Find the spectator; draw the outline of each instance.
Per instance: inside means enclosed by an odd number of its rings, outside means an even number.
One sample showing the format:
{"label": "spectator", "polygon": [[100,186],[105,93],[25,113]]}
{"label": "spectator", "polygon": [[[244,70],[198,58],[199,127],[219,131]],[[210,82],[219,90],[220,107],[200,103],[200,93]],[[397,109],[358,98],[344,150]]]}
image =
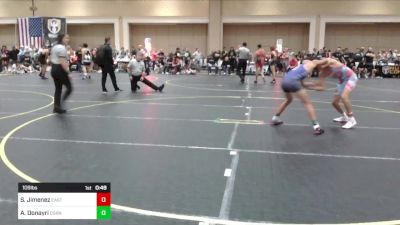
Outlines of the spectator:
{"label": "spectator", "polygon": [[166,64],[163,70],[163,73],[168,74],[171,72],[172,66],[174,59],[174,54],[172,53],[170,53],[167,60],[166,59]]}
{"label": "spectator", "polygon": [[155,68],[155,67],[157,63],[158,52],[154,49],[151,51],[150,57],[151,63],[151,67],[154,72]]}
{"label": "spectator", "polygon": [[228,72],[229,74],[228,68],[229,70],[229,61],[228,50],[227,52],[226,47],[223,47],[223,49],[221,53],[222,67],[223,75],[226,75],[227,73]]}
{"label": "spectator", "polygon": [[3,72],[7,72],[8,71],[9,57],[9,52],[6,46],[4,44],[1,49],[1,53],[0,51],[1,57],[1,62],[3,70]]}
{"label": "spectator", "polygon": [[199,72],[201,67],[201,63],[202,65],[201,61],[203,57],[203,56],[199,49],[197,48],[196,48],[193,54],[194,61],[196,68],[197,72]]}
{"label": "spectator", "polygon": [[18,65],[18,56],[20,51],[14,46],[13,46],[11,51],[9,53],[9,59],[11,60]]}
{"label": "spectator", "polygon": [[83,76],[82,78],[83,80],[87,78],[91,79],[91,76],[87,74],[91,72],[92,62],[92,56],[90,51],[88,47],[88,44],[84,43],[83,46],[82,50],[81,48],[82,58],[82,66]]}
{"label": "spectator", "polygon": [[291,53],[289,57],[289,63],[288,72],[298,66],[298,61],[296,57],[295,58],[294,53]]}
{"label": "spectator", "polygon": [[184,68],[185,71],[189,70],[190,66],[190,61],[192,56],[190,51],[186,48],[185,47],[182,55],[183,61],[182,60]]}
{"label": "spectator", "polygon": [[41,77],[41,79],[49,79],[46,76],[46,72],[48,63],[47,62],[49,54],[49,51],[47,47],[43,47],[39,52],[38,61],[40,65],[40,70],[39,77]]}
{"label": "spectator", "polygon": [[164,51],[161,48],[157,54],[157,64],[159,68],[160,72],[162,72],[162,74],[165,74],[166,62],[167,61],[165,55]]}
{"label": "spectator", "polygon": [[18,62],[21,63],[23,62],[23,59],[25,55],[25,48],[26,47],[22,46],[21,45],[20,50],[18,54]]}
{"label": "spectator", "polygon": [[257,49],[255,53],[255,60],[256,70],[255,79],[254,83],[257,84],[258,82],[258,76],[262,76],[262,78],[265,85],[266,81],[264,76],[263,69],[266,57],[266,51],[263,49],[261,44],[258,44],[257,47]]}
{"label": "spectator", "polygon": [[83,48],[81,45],[75,53],[77,57],[77,62],[76,60],[77,67],[77,71],[81,73],[83,73],[82,66],[82,58],[83,54],[82,49]]}
{"label": "spectator", "polygon": [[[278,51],[277,51],[275,46],[271,46],[270,49],[271,53],[270,62],[270,67],[269,67],[271,71],[272,75],[272,79],[270,83],[273,84],[277,83],[276,82],[276,72],[279,62],[279,55]],[[303,54],[302,52],[301,55],[305,56],[304,52]]]}
{"label": "spectator", "polygon": [[230,47],[230,49],[228,53],[229,61],[229,65],[230,65],[228,73],[230,75],[236,68],[237,60],[236,62],[237,58],[237,55],[235,50],[234,47]]}
{"label": "spectator", "polygon": [[180,54],[179,52],[175,54],[173,58],[172,65],[172,72],[170,73],[174,74],[179,75],[181,71],[181,62],[182,64],[181,59]]}
{"label": "spectator", "polygon": [[374,67],[375,52],[374,54],[372,47],[369,47],[368,50],[365,55],[365,64],[367,72],[369,72],[371,74],[372,78],[375,78],[375,75],[376,71]]}
{"label": "spectator", "polygon": [[23,58],[23,60],[20,66],[20,70],[21,69],[23,73],[32,73],[33,71],[32,63],[33,63],[32,61],[31,52],[30,50],[26,50],[24,54],[25,54]]}

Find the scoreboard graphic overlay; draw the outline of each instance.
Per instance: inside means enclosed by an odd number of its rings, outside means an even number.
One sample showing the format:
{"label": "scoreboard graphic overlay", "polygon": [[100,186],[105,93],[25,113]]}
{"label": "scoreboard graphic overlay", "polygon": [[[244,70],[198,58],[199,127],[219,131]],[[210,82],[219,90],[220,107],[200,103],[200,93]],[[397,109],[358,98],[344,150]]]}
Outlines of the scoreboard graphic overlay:
{"label": "scoreboard graphic overlay", "polygon": [[18,219],[23,220],[40,219],[49,220],[53,219],[94,220],[111,220],[111,183],[18,183]]}

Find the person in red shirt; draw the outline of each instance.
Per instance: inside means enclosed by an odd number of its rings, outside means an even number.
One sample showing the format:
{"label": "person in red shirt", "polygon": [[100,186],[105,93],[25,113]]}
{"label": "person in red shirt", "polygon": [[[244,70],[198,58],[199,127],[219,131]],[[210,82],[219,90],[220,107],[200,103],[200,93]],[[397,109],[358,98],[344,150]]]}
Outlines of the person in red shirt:
{"label": "person in red shirt", "polygon": [[261,44],[260,44],[256,47],[258,48],[256,52],[255,53],[255,60],[254,58],[256,69],[256,74],[254,83],[257,84],[258,76],[260,76],[261,74],[264,84],[266,83],[266,82],[263,71],[263,69],[266,57],[266,51],[263,49]]}
{"label": "person in red shirt", "polygon": [[298,66],[298,62],[297,58],[293,55],[291,54],[289,57],[290,61],[289,59],[289,65],[287,71],[288,72],[294,68]]}
{"label": "person in red shirt", "polygon": [[156,64],[158,55],[158,52],[157,51],[153,49],[151,52],[152,69],[154,72]]}

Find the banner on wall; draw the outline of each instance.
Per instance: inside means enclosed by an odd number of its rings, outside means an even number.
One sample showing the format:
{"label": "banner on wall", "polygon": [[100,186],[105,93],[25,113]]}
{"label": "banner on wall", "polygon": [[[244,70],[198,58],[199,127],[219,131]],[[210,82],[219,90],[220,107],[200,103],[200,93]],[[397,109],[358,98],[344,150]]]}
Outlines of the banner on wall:
{"label": "banner on wall", "polygon": [[146,56],[149,56],[151,52],[152,48],[151,38],[145,38],[144,42],[145,44]]}
{"label": "banner on wall", "polygon": [[283,39],[277,39],[276,46],[277,51],[280,53],[284,52],[283,51]]}
{"label": "banner on wall", "polygon": [[20,46],[22,46],[30,48],[41,48],[43,43],[42,18],[40,17],[27,17],[23,18],[18,18],[17,21],[18,26],[19,42]]}
{"label": "banner on wall", "polygon": [[53,46],[57,41],[57,36],[61,34],[65,34],[67,31],[66,19],[65,18],[51,17],[43,17],[43,34],[44,42],[45,46]]}

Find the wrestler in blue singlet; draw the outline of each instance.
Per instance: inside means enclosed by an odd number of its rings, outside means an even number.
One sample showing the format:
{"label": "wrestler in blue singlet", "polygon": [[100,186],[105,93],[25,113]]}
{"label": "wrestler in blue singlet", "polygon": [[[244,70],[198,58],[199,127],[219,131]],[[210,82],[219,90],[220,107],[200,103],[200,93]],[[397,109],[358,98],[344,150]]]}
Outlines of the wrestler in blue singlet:
{"label": "wrestler in blue singlet", "polygon": [[288,72],[283,79],[282,84],[281,86],[283,91],[287,93],[293,93],[299,91],[302,87],[300,81],[305,79],[307,76],[309,72],[306,70],[303,64],[302,64]]}

